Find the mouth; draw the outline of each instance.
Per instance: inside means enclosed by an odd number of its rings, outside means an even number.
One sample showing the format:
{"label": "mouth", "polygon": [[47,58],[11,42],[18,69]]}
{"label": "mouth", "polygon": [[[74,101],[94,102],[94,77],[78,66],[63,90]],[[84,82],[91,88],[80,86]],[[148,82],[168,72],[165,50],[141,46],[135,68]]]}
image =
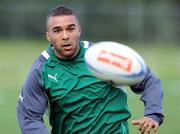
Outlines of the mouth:
{"label": "mouth", "polygon": [[70,50],[72,48],[72,44],[64,44],[62,47],[67,50]]}

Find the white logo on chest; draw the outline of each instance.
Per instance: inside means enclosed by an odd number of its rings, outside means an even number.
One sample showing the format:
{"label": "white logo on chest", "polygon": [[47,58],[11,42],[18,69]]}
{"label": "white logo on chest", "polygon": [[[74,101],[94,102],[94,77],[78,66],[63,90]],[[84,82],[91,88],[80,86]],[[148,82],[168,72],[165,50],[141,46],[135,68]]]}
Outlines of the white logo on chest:
{"label": "white logo on chest", "polygon": [[57,81],[57,77],[56,79],[57,74],[57,72],[54,76],[50,74],[48,74],[48,78],[55,79],[53,80]]}

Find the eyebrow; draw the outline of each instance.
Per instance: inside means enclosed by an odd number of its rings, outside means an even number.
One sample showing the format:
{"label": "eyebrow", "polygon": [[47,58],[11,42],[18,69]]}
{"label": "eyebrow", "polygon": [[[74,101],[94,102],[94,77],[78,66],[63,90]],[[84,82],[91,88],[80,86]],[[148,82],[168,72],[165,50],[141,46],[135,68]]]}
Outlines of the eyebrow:
{"label": "eyebrow", "polygon": [[[55,26],[57,27],[53,27],[52,30],[58,29],[62,29],[61,28],[60,26]],[[76,25],[75,24],[71,24],[66,27],[76,27]]]}

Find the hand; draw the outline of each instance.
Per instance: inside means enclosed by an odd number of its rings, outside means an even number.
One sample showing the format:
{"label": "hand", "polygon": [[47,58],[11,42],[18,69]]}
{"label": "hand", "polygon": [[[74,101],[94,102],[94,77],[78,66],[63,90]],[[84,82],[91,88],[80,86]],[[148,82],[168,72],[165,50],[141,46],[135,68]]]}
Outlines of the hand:
{"label": "hand", "polygon": [[141,131],[141,134],[144,134],[146,132],[148,134],[150,134],[152,129],[155,131],[153,132],[157,132],[157,131],[159,127],[159,126],[158,122],[157,122],[151,118],[149,117],[144,117],[141,119],[131,121],[131,124],[134,125],[138,125],[139,127],[139,131]]}

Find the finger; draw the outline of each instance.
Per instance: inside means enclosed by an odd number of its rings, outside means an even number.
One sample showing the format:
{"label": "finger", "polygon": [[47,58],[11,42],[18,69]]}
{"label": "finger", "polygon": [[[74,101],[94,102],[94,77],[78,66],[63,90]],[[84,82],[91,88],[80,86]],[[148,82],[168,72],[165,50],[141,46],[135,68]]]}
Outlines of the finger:
{"label": "finger", "polygon": [[144,133],[149,126],[149,122],[144,122],[144,124],[143,124],[141,129],[141,133]]}
{"label": "finger", "polygon": [[141,132],[141,134],[144,134],[146,130],[147,127],[142,127]]}
{"label": "finger", "polygon": [[143,125],[145,121],[140,119],[139,120],[135,120],[131,121],[132,125],[138,125],[138,128],[140,132],[142,128],[142,124]]}
{"label": "finger", "polygon": [[134,125],[139,125],[140,120],[135,120],[131,121],[131,124]]}
{"label": "finger", "polygon": [[152,129],[154,128],[154,123],[153,122],[149,122],[148,126],[145,131],[146,131],[147,134],[150,134]]}
{"label": "finger", "polygon": [[159,124],[157,122],[154,126],[154,132],[157,132],[158,128],[159,128]]}
{"label": "finger", "polygon": [[143,126],[145,122],[145,120],[140,120],[139,123],[139,131],[141,131]]}
{"label": "finger", "polygon": [[150,133],[153,128],[155,133],[158,129],[159,125],[157,122],[156,122],[150,122],[146,130],[147,134],[151,134]]}

